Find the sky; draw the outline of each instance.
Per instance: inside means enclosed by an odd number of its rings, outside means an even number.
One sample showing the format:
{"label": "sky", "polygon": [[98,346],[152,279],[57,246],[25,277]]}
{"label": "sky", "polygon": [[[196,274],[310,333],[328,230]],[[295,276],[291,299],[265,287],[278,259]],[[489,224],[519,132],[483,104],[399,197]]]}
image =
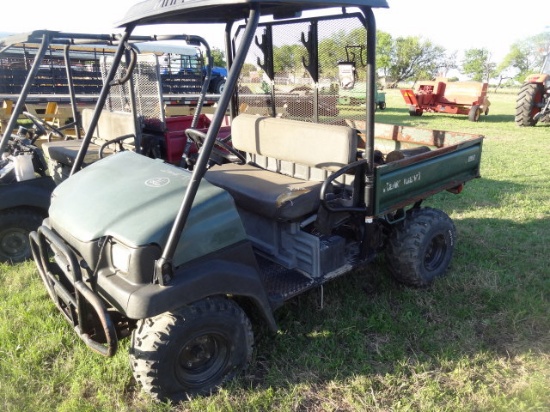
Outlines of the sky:
{"label": "sky", "polygon": [[[548,0],[526,0],[520,3],[489,0],[462,0],[458,1],[442,0],[388,0],[389,8],[374,10],[378,29],[390,33],[393,37],[406,36],[418,36],[427,39],[451,52],[456,51],[460,54],[464,50],[474,48],[485,48],[490,51],[494,62],[499,63],[509,50],[510,46],[515,42],[546,31],[550,31],[550,8]],[[121,31],[114,26],[138,0],[25,0],[22,7],[2,7],[0,33],[14,33],[45,29],[71,32],[116,33]],[[222,48],[222,29],[213,30],[197,25],[192,25],[179,32],[201,35],[213,46]],[[148,27],[133,33],[155,34],[160,29]]]}

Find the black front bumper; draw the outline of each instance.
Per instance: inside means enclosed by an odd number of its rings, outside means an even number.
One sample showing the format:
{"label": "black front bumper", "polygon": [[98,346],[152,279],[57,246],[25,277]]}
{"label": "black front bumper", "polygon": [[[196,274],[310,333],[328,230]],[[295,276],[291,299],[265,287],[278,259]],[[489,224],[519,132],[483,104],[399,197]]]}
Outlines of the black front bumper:
{"label": "black front bumper", "polygon": [[32,253],[40,275],[46,287],[51,298],[81,339],[93,350],[105,356],[112,356],[116,353],[118,345],[118,339],[114,322],[104,302],[98,293],[94,291],[94,277],[83,278],[80,261],[76,254],[59,236],[46,226],[42,225],[36,231],[30,234],[30,241]]}

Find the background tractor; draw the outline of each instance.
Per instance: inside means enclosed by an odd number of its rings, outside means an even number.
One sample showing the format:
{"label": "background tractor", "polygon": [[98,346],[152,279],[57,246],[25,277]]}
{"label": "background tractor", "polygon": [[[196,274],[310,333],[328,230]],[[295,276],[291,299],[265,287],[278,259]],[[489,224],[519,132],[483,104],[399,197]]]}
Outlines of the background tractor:
{"label": "background tractor", "polygon": [[518,95],[516,107],[515,121],[518,126],[534,126],[540,121],[546,123],[550,123],[550,52],[545,59],[540,73],[528,76],[522,86]]}

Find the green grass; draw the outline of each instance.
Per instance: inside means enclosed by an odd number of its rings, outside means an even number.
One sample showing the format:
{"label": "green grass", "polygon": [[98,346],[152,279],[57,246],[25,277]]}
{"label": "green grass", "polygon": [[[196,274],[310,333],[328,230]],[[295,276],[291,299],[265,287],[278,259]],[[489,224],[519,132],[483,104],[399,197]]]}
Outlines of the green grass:
{"label": "green grass", "polygon": [[324,287],[324,307],[320,309],[320,293],[316,290],[292,300],[275,313],[280,330],[275,336],[260,327],[256,331],[255,355],[247,373],[212,396],[194,399],[181,405],[156,404],[140,393],[131,375],[127,357],[128,341],[111,360],[90,352],[60,316],[47,296],[32,262],[15,266],[0,265],[0,402],[6,411],[403,411],[545,411],[550,409],[550,148],[550,127],[541,125],[531,128],[519,128],[513,123],[514,94],[492,94],[490,114],[474,124],[465,117],[427,113],[418,118],[411,117],[397,90],[387,94],[388,109],[376,112],[377,121],[485,135],[481,178],[469,183],[461,195],[439,194],[424,203],[445,210],[454,219],[459,239],[449,274],[429,289],[419,290],[399,286],[390,279],[382,259],[367,269],[335,280]]}

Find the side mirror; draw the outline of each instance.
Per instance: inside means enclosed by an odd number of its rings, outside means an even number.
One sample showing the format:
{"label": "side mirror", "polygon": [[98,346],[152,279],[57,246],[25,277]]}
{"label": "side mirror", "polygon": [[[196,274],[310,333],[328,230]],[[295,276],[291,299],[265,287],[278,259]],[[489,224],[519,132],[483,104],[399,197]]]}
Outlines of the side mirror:
{"label": "side mirror", "polygon": [[343,89],[352,89],[354,86],[356,78],[356,71],[354,62],[339,62],[338,67],[340,87]]}

